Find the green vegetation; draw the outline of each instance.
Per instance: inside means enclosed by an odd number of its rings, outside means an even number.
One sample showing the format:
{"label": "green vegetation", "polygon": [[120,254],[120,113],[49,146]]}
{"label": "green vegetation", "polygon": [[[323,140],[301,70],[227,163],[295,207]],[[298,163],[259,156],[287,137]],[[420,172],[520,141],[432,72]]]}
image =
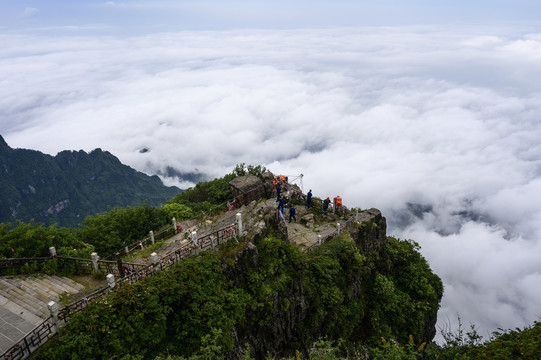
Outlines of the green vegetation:
{"label": "green vegetation", "polygon": [[142,249],[137,249],[131,252],[127,255],[123,257],[123,261],[126,262],[130,262],[135,259],[138,258],[149,258],[152,253],[157,251],[162,247],[165,245],[165,241],[158,241],[153,244],[147,246]]}
{"label": "green vegetation", "polygon": [[78,236],[82,241],[93,245],[98,253],[107,255],[122,248],[124,246],[140,240],[147,236],[150,230],[156,230],[169,223],[170,219],[164,213],[161,208],[152,207],[144,205],[137,207],[115,208],[106,213],[87,217],[78,232]]}
{"label": "green vegetation", "polygon": [[477,332],[475,326],[471,325],[469,331],[464,331],[459,317],[459,328],[456,332],[448,331],[443,332],[445,342],[442,347],[432,343],[427,349],[427,353],[431,356],[438,359],[445,360],[494,359],[541,359],[541,322],[536,321],[533,325],[523,329],[507,330],[501,330],[493,333],[490,339],[484,342],[481,341],[481,337]]}
{"label": "green vegetation", "polygon": [[[125,285],[78,313],[67,323],[61,336],[56,336],[36,355],[35,359],[224,359],[233,353],[245,358],[334,359],[532,359],[541,357],[541,324],[536,322],[530,329],[496,332],[490,341],[482,343],[475,330],[444,334],[446,345],[430,344],[435,332],[436,316],[443,290],[441,281],[421,255],[418,243],[389,237],[380,244],[370,244],[382,230],[374,221],[358,227],[355,240],[346,233],[306,254],[295,245],[285,243],[270,236],[252,243],[231,240],[216,251],[185,259],[169,269],[131,285]],[[86,258],[94,251],[106,255],[147,236],[149,230],[160,230],[173,216],[180,221],[220,213],[231,196],[228,183],[237,176],[261,173],[265,168],[241,164],[222,178],[199,184],[179,194],[159,208],[147,205],[111,209],[107,212],[87,217],[79,228],[62,228],[33,223],[0,224],[0,257],[25,257],[48,256],[49,246],[55,246],[59,255]],[[50,261],[39,263],[28,262],[23,270],[27,273],[64,271],[62,262]],[[148,254],[165,244],[159,240],[155,245],[144,249]],[[312,211],[323,222],[318,206]]]}
{"label": "green vegetation", "polygon": [[237,165],[231,173],[224,176],[207,182],[198,183],[194,188],[190,188],[185,191],[178,194],[173,198],[167,201],[164,207],[171,208],[169,207],[178,204],[182,205],[182,215],[187,214],[186,208],[190,208],[194,217],[198,218],[202,218],[220,213],[226,209],[226,203],[232,199],[231,192],[229,186],[229,182],[237,177],[249,174],[258,176],[265,172],[266,168],[260,165],[255,166],[251,165],[247,166],[243,163]]}
{"label": "green vegetation", "polygon": [[[320,354],[315,358],[330,359],[363,348],[364,344],[380,343],[382,335],[397,339],[397,343],[405,346],[413,339],[423,339],[426,331],[423,314],[436,312],[439,302],[437,290],[442,288],[438,277],[432,274],[421,256],[415,257],[416,248],[413,243],[393,239],[383,253],[394,252],[393,257],[409,259],[413,265],[388,268],[383,256],[363,256],[352,240],[344,235],[306,255],[296,246],[270,237],[258,241],[252,249],[245,243],[228,242],[217,252],[205,253],[198,257],[185,259],[170,269],[132,285],[127,285],[77,314],[66,326],[65,334],[52,340],[37,358],[79,359],[86,358],[121,358],[126,354],[148,358],[223,358],[234,349],[247,349],[257,358],[265,357],[268,351],[277,356],[294,356],[298,354]],[[417,293],[409,298],[402,293],[407,288],[396,280],[403,275],[413,283],[406,286],[417,289]],[[408,271],[429,272],[423,276],[412,276]],[[327,353],[331,344],[341,344],[337,348]],[[405,311],[400,319],[392,318],[400,311]],[[382,295],[396,302],[382,301]],[[380,316],[376,326],[372,316]],[[378,295],[378,301],[371,300]]]}
{"label": "green vegetation", "polygon": [[181,190],[175,187],[166,187],[157,176],[149,176],[124,165],[114,156],[108,152],[96,149],[89,153],[82,151],[62,151],[54,157],[37,151],[22,149],[11,149],[0,135],[0,162],[3,166],[0,176],[0,187],[2,191],[2,197],[0,201],[0,221],[14,223],[18,220],[25,222],[35,221],[49,225],[56,223],[62,226],[75,227],[88,215],[104,212],[110,207],[138,206],[145,203],[158,207]]}
{"label": "green vegetation", "polygon": [[49,256],[49,247],[55,246],[59,256],[71,256],[83,258],[90,258],[90,254],[94,251],[94,247],[79,238],[76,230],[67,228],[57,228],[56,224],[46,227],[41,224],[27,224],[19,222],[16,227],[10,228],[9,224],[0,224],[0,256],[8,258],[29,257],[44,257]]}
{"label": "green vegetation", "polygon": [[[224,210],[227,202],[232,198],[228,183],[236,177],[249,173],[257,175],[266,170],[265,167],[240,164],[234,168],[233,172],[221,178],[206,182],[202,182],[191,188],[177,195],[161,207],[155,207],[145,204],[138,206],[133,206],[109,208],[106,212],[86,217],[82,224],[77,228],[60,228],[55,224],[48,226],[33,222],[28,223],[19,222],[14,226],[8,223],[0,224],[0,257],[10,258],[23,257],[45,257],[49,256],[48,248],[55,245],[58,255],[82,258],[90,258],[90,254],[95,251],[103,257],[121,249],[125,246],[145,238],[151,230],[157,231],[170,223],[173,216],[179,221],[197,218],[218,213]],[[39,270],[38,268],[28,268],[29,272]]]}
{"label": "green vegetation", "polygon": [[88,217],[79,229],[67,228],[58,228],[55,224],[47,227],[41,224],[27,224],[20,222],[14,227],[10,229],[9,224],[0,224],[0,256],[8,258],[25,257],[49,257],[49,247],[54,246],[59,256],[65,256],[81,258],[90,258],[90,254],[96,250],[102,257],[108,255],[124,246],[140,240],[147,236],[150,230],[156,230],[170,222],[160,208],[143,205],[138,207],[115,208],[106,213]]}

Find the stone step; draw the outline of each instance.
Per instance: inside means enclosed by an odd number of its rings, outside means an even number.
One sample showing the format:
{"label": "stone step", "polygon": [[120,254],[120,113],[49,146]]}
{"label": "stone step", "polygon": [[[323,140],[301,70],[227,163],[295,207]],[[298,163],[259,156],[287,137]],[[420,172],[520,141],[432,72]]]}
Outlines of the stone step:
{"label": "stone step", "polygon": [[22,308],[38,317],[45,318],[50,315],[47,304],[51,301],[59,302],[61,295],[66,293],[73,294],[78,292],[78,289],[84,289],[83,285],[79,284],[68,278],[45,276],[36,276],[19,277],[0,277],[0,294],[10,301],[18,305]]}
{"label": "stone step", "polygon": [[43,308],[43,303],[38,300],[32,296],[19,289],[11,289],[7,292],[10,293],[15,297],[21,302],[28,304],[30,306],[38,312]]}
{"label": "stone step", "polygon": [[83,285],[79,284],[68,278],[60,278],[52,276],[48,276],[50,277],[44,277],[42,280],[48,283],[53,284],[60,287],[65,291],[62,292],[68,292],[66,293],[72,294],[76,293],[84,289]]}
{"label": "stone step", "polygon": [[27,303],[37,310],[43,307],[45,305],[35,297],[35,293],[31,292],[27,292],[28,287],[23,284],[23,282],[11,279],[0,279],[0,282],[7,284],[12,284],[13,286],[3,290],[4,293],[9,294],[16,294],[19,296],[19,300]]}
{"label": "stone step", "polygon": [[28,333],[50,316],[50,312],[47,305],[52,300],[58,303],[61,295],[66,293],[73,294],[83,290],[84,286],[70,279],[61,277],[42,275],[44,276],[20,276],[0,277],[0,355],[17,341]]}
{"label": "stone step", "polygon": [[19,292],[12,289],[7,290],[9,291],[3,291],[0,295],[23,308],[30,313],[40,318],[44,318],[42,317],[48,314],[40,310],[42,308],[37,303],[27,298]]}
{"label": "stone step", "polygon": [[2,354],[10,348],[44,320],[36,316],[18,304],[0,295],[0,354]]}
{"label": "stone step", "polygon": [[43,319],[29,311],[20,305],[16,303],[2,295],[0,295],[0,307],[4,308],[17,315],[21,317],[25,320],[36,326],[40,324],[43,320]]}
{"label": "stone step", "polygon": [[66,293],[65,289],[55,284],[52,284],[42,279],[38,278],[35,278],[31,280],[35,282],[35,284],[39,284],[39,286],[42,290],[45,293],[58,299],[60,294]]}
{"label": "stone step", "polygon": [[41,294],[47,298],[52,300],[58,298],[58,293],[53,289],[36,278],[32,277],[29,277],[25,280],[25,284],[36,293],[37,293]]}
{"label": "stone step", "polygon": [[52,300],[54,301],[58,301],[59,295],[56,289],[51,288],[48,284],[35,278],[27,278],[24,282],[24,287],[29,295],[30,294],[37,299],[44,303],[43,306],[46,306],[47,303]]}
{"label": "stone step", "polygon": [[61,283],[69,285],[72,288],[77,292],[81,291],[85,289],[85,286],[69,278],[65,277],[60,277],[56,276],[52,275],[54,276],[50,276],[50,278]]}

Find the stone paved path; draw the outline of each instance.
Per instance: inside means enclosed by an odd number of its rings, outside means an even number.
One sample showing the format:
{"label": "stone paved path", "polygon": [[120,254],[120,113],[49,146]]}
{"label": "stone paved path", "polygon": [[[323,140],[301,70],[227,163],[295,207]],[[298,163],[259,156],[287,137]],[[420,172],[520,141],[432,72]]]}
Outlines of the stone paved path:
{"label": "stone paved path", "polygon": [[46,304],[50,301],[59,302],[62,294],[75,294],[84,289],[84,286],[66,277],[48,276],[2,276],[0,279],[0,354],[4,353],[16,342],[22,338],[49,316],[49,311]]}

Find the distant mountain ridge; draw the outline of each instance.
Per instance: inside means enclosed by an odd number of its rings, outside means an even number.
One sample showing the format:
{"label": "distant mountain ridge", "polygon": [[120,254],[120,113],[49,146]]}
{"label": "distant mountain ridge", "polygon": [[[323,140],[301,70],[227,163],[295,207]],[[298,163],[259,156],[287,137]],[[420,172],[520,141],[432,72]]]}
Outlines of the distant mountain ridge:
{"label": "distant mountain ridge", "polygon": [[9,222],[13,224],[18,220],[28,222],[32,220],[49,225],[55,223],[61,226],[74,227],[83,222],[86,216],[106,211],[110,207],[140,206],[145,202],[152,206],[159,206],[180,192],[179,188],[165,186],[158,176],[149,176],[121,163],[118,158],[106,151],[97,148],[89,153],[82,151],[63,151],[54,156],[27,149],[12,149],[0,135],[0,222]]}

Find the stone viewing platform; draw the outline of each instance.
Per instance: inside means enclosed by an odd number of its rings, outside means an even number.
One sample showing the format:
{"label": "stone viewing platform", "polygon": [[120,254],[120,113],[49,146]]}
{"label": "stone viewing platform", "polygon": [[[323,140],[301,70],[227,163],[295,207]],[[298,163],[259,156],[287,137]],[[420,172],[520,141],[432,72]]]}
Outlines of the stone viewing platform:
{"label": "stone viewing platform", "polygon": [[66,277],[50,276],[46,275],[32,276],[20,276],[4,276],[0,277],[0,353],[4,352],[38,325],[51,315],[46,305],[51,301],[59,302],[62,296],[72,295],[82,291],[85,287],[81,284],[74,281]]}

